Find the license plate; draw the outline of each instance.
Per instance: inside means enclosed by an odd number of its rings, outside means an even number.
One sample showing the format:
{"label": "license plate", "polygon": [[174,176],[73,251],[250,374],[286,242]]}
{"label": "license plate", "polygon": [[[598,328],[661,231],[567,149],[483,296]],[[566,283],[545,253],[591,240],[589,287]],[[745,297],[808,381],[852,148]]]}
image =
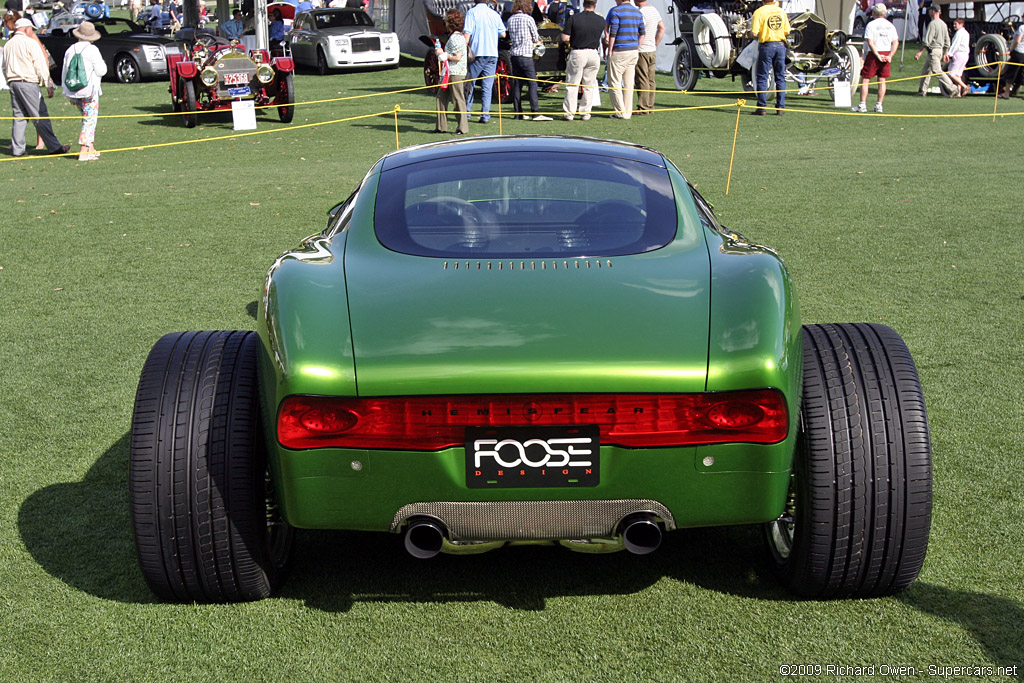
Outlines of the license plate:
{"label": "license plate", "polygon": [[226,85],[241,85],[243,84],[248,85],[249,81],[249,76],[245,73],[227,73],[222,75],[223,81]]}
{"label": "license plate", "polygon": [[578,426],[538,427],[467,427],[465,432],[466,444],[466,480],[468,488],[594,487],[599,484],[600,446],[600,431],[598,426]]}
{"label": "license plate", "polygon": [[239,87],[229,88],[227,92],[230,97],[241,97],[250,95],[250,88],[247,86],[243,87]]}

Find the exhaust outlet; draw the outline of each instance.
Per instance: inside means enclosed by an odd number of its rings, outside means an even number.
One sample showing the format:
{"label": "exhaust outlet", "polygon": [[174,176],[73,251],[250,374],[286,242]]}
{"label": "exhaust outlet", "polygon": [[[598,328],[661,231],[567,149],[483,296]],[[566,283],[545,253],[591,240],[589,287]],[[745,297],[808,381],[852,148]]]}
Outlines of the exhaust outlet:
{"label": "exhaust outlet", "polygon": [[657,550],[660,545],[662,537],[661,528],[651,515],[639,514],[628,517],[621,522],[623,544],[630,553],[641,555],[648,554]]}
{"label": "exhaust outlet", "polygon": [[437,555],[442,549],[445,537],[445,531],[442,525],[434,520],[422,519],[410,523],[405,534],[404,544],[407,551],[413,556],[420,559],[428,559]]}

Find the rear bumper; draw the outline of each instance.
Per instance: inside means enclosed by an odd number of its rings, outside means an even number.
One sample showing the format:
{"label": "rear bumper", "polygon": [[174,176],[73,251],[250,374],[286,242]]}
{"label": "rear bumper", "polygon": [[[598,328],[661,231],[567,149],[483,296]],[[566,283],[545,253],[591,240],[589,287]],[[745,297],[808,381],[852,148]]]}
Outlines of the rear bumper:
{"label": "rear bumper", "polygon": [[[480,489],[467,487],[464,449],[456,448],[435,452],[376,451],[339,449],[295,451],[273,447],[271,460],[281,513],[291,525],[302,528],[378,531],[397,531],[407,518],[439,509],[458,509],[463,516],[470,507],[477,517],[473,540],[508,540],[530,538],[592,538],[607,534],[600,521],[595,527],[593,510],[618,510],[617,501],[643,501],[637,509],[668,510],[666,529],[766,522],[781,515],[788,488],[793,436],[782,443],[768,446],[735,444],[681,448],[643,449],[601,448],[600,483],[594,487]],[[493,530],[509,529],[508,518],[517,501],[600,501],[600,504],[574,506],[525,506],[520,509],[545,510],[544,525],[527,521],[508,533]],[[598,517],[617,520],[616,514],[602,512]],[[490,503],[494,505],[458,506],[462,503]]]}

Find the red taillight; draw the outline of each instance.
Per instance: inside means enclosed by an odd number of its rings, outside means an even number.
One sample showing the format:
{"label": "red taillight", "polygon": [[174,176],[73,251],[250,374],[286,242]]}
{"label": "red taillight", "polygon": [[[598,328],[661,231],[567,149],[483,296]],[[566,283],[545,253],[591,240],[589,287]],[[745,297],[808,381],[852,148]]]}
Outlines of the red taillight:
{"label": "red taillight", "polygon": [[466,426],[523,426],[596,425],[600,428],[602,445],[616,445],[629,448],[678,446],[738,442],[769,444],[781,442],[788,433],[788,415],[784,396],[776,389],[698,394],[610,394],[435,396],[352,398],[291,396],[282,403],[278,418],[278,438],[282,446],[294,449],[328,447],[409,450],[437,450],[464,445]]}

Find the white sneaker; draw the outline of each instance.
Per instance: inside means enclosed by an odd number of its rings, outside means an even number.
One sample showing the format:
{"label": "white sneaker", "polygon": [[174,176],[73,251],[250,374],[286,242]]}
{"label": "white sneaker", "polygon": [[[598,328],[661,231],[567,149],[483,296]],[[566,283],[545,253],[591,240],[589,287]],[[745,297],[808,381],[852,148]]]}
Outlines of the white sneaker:
{"label": "white sneaker", "polygon": [[862,113],[866,113],[867,111],[866,103],[862,102],[857,105],[851,108],[851,112]]}
{"label": "white sneaker", "polygon": [[574,117],[572,114],[565,114],[561,117],[563,121],[573,121]]}
{"label": "white sneaker", "polygon": [[584,121],[589,121],[591,117],[591,115],[589,113],[581,115],[581,120]]}
{"label": "white sneaker", "polygon": [[535,121],[549,121],[554,120],[550,117],[545,115],[535,115],[532,120]]}
{"label": "white sneaker", "polygon": [[883,108],[882,103],[879,102],[875,104],[874,109],[873,108],[874,113],[883,113]]}

